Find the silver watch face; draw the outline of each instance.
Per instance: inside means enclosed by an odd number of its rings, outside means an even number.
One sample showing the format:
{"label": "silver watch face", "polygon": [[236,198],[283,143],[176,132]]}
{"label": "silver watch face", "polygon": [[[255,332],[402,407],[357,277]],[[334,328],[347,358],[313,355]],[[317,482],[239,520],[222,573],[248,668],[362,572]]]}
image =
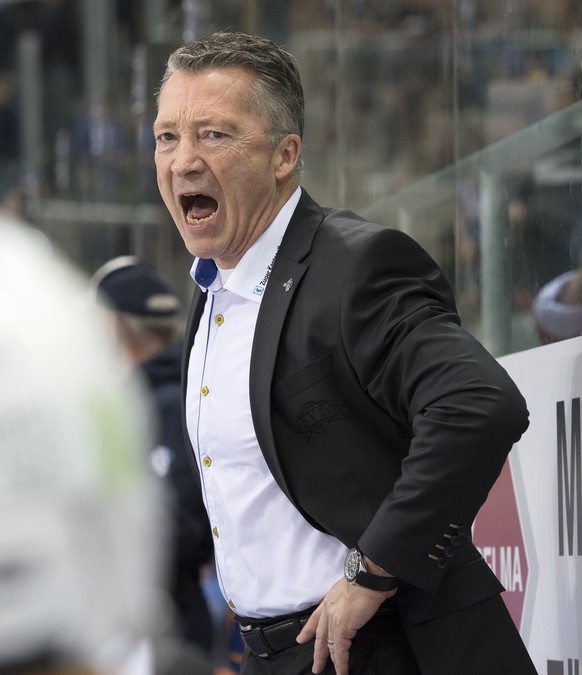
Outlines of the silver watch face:
{"label": "silver watch face", "polygon": [[351,549],[348,553],[345,560],[344,569],[344,574],[346,579],[350,582],[354,581],[360,569],[360,564],[362,556],[360,551],[357,549]]}

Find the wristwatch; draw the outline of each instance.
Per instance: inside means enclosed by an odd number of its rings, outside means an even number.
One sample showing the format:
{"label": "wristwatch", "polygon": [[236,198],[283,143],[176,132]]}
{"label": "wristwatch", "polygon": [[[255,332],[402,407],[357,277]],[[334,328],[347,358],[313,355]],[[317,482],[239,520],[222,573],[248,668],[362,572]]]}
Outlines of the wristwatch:
{"label": "wristwatch", "polygon": [[345,559],[344,568],[344,576],[349,583],[379,591],[387,591],[396,589],[399,584],[399,580],[395,577],[386,577],[370,573],[365,565],[362,552],[358,548],[353,548],[348,551]]}

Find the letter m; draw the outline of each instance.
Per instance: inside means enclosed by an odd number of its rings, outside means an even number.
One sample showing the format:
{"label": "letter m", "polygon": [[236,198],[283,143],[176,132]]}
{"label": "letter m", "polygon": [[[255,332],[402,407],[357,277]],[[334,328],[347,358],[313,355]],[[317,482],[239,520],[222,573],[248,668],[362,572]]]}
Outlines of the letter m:
{"label": "letter m", "polygon": [[559,556],[565,555],[564,531],[566,531],[568,543],[568,555],[574,555],[574,526],[577,522],[577,555],[582,555],[582,482],[581,437],[580,398],[574,398],[572,402],[570,453],[568,457],[568,447],[566,429],[565,405],[563,401],[557,402],[557,429],[558,505],[559,531]]}

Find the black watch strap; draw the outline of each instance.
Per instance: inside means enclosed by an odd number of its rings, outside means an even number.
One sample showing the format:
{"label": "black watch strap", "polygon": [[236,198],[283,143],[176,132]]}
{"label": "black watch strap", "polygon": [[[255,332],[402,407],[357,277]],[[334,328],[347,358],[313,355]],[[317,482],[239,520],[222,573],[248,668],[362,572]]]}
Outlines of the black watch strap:
{"label": "black watch strap", "polygon": [[353,583],[373,590],[382,591],[389,591],[398,588],[399,584],[398,578],[394,577],[388,577],[372,574],[368,572],[359,572],[356,577]]}

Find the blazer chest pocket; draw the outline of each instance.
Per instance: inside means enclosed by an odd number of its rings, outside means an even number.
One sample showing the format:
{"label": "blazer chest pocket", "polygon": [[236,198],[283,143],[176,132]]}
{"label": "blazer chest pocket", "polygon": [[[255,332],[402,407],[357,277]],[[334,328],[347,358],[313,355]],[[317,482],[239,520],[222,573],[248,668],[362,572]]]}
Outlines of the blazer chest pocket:
{"label": "blazer chest pocket", "polygon": [[334,377],[332,359],[331,355],[326,355],[279,381],[273,388],[273,397],[276,409],[287,421],[308,443],[314,434],[322,434],[330,429],[334,422],[347,419],[348,415],[338,387]]}
{"label": "blazer chest pocket", "polygon": [[313,362],[292,374],[282,379],[274,386],[273,391],[274,399],[279,402],[283,403],[294,396],[332,376],[333,375],[332,358],[329,354]]}

